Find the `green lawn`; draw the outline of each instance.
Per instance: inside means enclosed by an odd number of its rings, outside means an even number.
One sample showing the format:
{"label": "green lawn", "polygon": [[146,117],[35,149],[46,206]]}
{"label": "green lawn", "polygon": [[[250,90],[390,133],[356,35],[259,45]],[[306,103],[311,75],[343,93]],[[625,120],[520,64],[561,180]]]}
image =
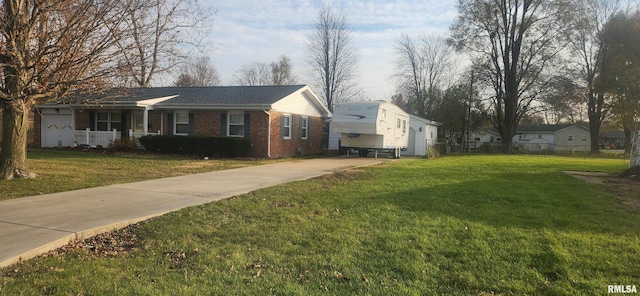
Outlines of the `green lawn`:
{"label": "green lawn", "polygon": [[113,295],[309,295],[494,295],[598,295],[607,293],[607,285],[640,285],[640,214],[627,208],[614,197],[605,193],[598,185],[586,184],[560,171],[567,170],[615,172],[625,170],[624,160],[531,156],[453,156],[433,160],[407,159],[320,178],[268,188],[227,200],[179,211],[145,223],[131,230],[137,237],[137,247],[119,255],[96,258],[91,250],[81,249],[62,255],[37,258],[2,270],[0,294]]}
{"label": "green lawn", "polygon": [[184,156],[169,156],[145,154],[117,155],[104,153],[48,150],[30,150],[28,154],[28,167],[39,176],[35,179],[28,179],[4,181],[0,180],[0,200],[93,187],[189,174],[262,164],[278,160],[215,160],[206,160],[189,158]]}

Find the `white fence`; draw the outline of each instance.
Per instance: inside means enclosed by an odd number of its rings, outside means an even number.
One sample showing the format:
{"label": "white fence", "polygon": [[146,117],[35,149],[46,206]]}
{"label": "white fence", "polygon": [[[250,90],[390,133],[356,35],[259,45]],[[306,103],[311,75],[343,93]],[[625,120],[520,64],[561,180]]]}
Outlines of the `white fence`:
{"label": "white fence", "polygon": [[[121,138],[121,132],[117,130],[109,131],[92,131],[89,129],[84,130],[74,130],[74,139],[75,145],[87,145],[94,148],[97,147],[101,147],[105,148],[109,146],[110,143]],[[143,132],[135,132],[129,129],[129,137],[133,137],[137,139],[145,135]],[[160,135],[160,130],[156,133],[147,133],[146,135]]]}
{"label": "white fence", "polygon": [[120,134],[117,130],[109,131],[92,131],[88,128],[85,130],[74,130],[74,140],[76,145],[87,145],[91,147],[102,147],[106,148],[110,143],[121,138]]}
{"label": "white fence", "polygon": [[159,135],[161,134],[159,130],[157,133],[152,133],[148,132],[147,134],[144,134],[144,132],[135,132],[131,130],[129,130],[129,137],[132,137],[138,139],[146,135]]}

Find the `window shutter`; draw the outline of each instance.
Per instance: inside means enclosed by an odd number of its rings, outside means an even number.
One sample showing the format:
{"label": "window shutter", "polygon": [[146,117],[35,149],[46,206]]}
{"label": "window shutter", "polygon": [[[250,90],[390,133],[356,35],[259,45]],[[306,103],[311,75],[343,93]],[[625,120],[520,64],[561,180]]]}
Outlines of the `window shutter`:
{"label": "window shutter", "polygon": [[250,137],[250,133],[251,129],[250,124],[250,114],[246,113],[244,115],[244,138],[249,139]]}
{"label": "window shutter", "polygon": [[91,131],[95,131],[96,129],[96,112],[94,111],[89,111],[89,127]]}
{"label": "window shutter", "polygon": [[131,111],[129,110],[125,111],[122,111],[121,114],[121,128],[120,135],[121,133],[121,138],[124,138],[129,136],[129,130],[130,124],[128,124],[127,119],[131,117]]}
{"label": "window shutter", "polygon": [[192,136],[195,134],[195,117],[194,113],[189,113],[189,122],[188,133],[191,137]]}
{"label": "window shutter", "polygon": [[173,135],[174,133],[174,116],[173,112],[169,112],[167,115],[168,129],[168,135]]}
{"label": "window shutter", "polygon": [[311,117],[308,117],[307,120],[307,139],[311,139],[312,138],[311,135]]}
{"label": "window shutter", "polygon": [[294,132],[296,129],[295,118],[296,116],[292,114],[291,116],[290,131],[291,133],[290,138],[293,139],[294,139],[295,135],[295,132]]}
{"label": "window shutter", "polygon": [[227,114],[226,112],[222,112],[220,116],[221,120],[220,135],[222,137],[226,137],[227,135]]}

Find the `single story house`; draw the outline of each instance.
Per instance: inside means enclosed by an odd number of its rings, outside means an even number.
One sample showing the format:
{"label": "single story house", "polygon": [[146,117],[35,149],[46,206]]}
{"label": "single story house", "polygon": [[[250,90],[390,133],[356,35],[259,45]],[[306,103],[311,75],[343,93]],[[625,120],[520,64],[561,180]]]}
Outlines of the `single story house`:
{"label": "single story house", "polygon": [[522,126],[517,129],[516,134],[513,138],[513,145],[518,149],[525,151],[544,151],[548,150],[559,151],[590,151],[590,133],[588,128],[578,124],[551,124],[549,125]]}
{"label": "single story house", "polygon": [[501,137],[499,133],[496,129],[492,128],[478,128],[470,132],[470,137],[471,141],[470,144],[472,148],[479,148],[484,145],[488,145],[492,147],[496,146],[501,145]]}
{"label": "single story house", "polygon": [[307,85],[286,85],[282,86],[233,86],[180,88],[172,87],[114,89],[100,94],[74,94],[65,101],[38,106],[34,122],[34,146],[49,147],[84,145],[105,147],[113,140],[128,136],[139,137],[146,135],[187,135],[243,137],[251,140],[252,157],[278,158],[322,153],[323,131],[331,113]]}
{"label": "single story house", "polygon": [[440,123],[413,115],[410,115],[409,126],[409,130],[408,147],[406,151],[402,151],[401,155],[408,156],[427,156],[430,146],[437,144],[438,127]]}
{"label": "single story house", "polygon": [[599,141],[601,148],[623,149],[625,146],[625,135],[623,130],[606,130],[601,132],[599,136]]}

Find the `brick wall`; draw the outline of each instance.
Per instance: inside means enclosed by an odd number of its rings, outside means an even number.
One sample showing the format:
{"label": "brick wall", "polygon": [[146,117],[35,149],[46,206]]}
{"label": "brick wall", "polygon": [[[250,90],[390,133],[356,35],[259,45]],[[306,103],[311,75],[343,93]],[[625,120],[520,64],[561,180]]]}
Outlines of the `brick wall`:
{"label": "brick wall", "polygon": [[275,112],[271,112],[271,124],[272,128],[271,137],[271,157],[276,158],[296,156],[299,148],[302,155],[322,154],[322,150],[323,128],[325,124],[323,119],[318,117],[309,117],[309,135],[308,139],[301,139],[300,126],[300,120],[301,116],[297,115],[293,115],[292,118],[293,137],[290,139],[283,138],[281,134],[282,120],[283,113]]}
{"label": "brick wall", "polygon": [[[323,119],[318,117],[309,117],[309,139],[301,139],[300,124],[301,115],[293,115],[293,139],[284,139],[281,134],[283,113],[271,111],[271,158],[277,158],[292,157],[297,155],[298,149],[302,155],[322,154],[323,128],[325,124]],[[250,118],[250,127],[249,136],[252,148],[251,157],[268,158],[268,138],[269,128],[267,124],[269,116],[263,111],[244,111]],[[228,112],[211,110],[196,110],[189,113],[193,113],[194,127],[194,135],[203,136],[221,136],[221,114]],[[149,111],[149,132],[155,133],[162,128],[162,134],[169,135],[168,111],[163,112],[157,111]],[[89,118],[89,110],[75,110],[75,129],[82,130],[90,127]]]}
{"label": "brick wall", "polygon": [[78,109],[76,109],[74,114],[75,118],[74,127],[75,130],[85,130],[90,127],[90,110]]}
{"label": "brick wall", "polygon": [[[41,136],[42,118],[40,112],[36,109],[34,108],[32,112],[33,112],[33,116],[32,135],[33,136],[32,143],[32,147],[40,148],[42,143],[41,140],[42,134]],[[1,121],[1,117],[0,115],[0,119]]]}

